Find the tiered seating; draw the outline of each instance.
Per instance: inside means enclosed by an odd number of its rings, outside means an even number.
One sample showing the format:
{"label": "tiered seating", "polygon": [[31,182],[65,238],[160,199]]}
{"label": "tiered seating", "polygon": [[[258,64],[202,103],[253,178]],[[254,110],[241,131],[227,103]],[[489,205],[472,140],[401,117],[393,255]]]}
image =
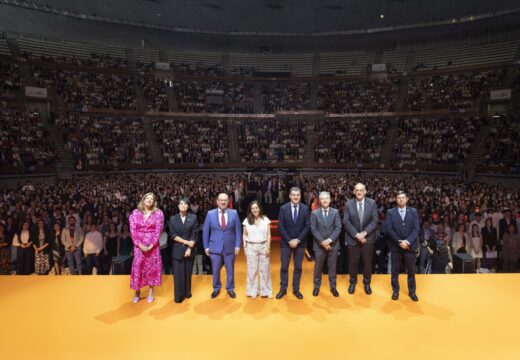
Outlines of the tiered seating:
{"label": "tiered seating", "polygon": [[456,67],[473,66],[477,65],[482,66],[496,64],[508,63],[512,61],[520,43],[519,41],[506,42],[484,45],[462,46],[432,49],[418,50],[416,54],[416,69],[419,71],[437,69],[447,69]]}
{"label": "tiered seating", "polygon": [[279,162],[283,161],[288,162],[303,161],[306,139],[306,126],[305,121],[299,120],[277,120],[246,120],[238,122],[239,138],[238,144],[241,161],[246,162]]}
{"label": "tiered seating", "polygon": [[80,43],[67,41],[49,40],[34,39],[28,38],[20,38],[16,40],[22,52],[30,54],[31,57],[50,59],[59,62],[90,65],[90,62],[94,61],[94,65],[100,67],[126,67],[125,52],[124,48],[115,46],[98,43]]}
{"label": "tiered seating", "polygon": [[355,52],[346,52],[324,53],[321,54],[320,74],[325,75],[361,75],[365,73],[369,64],[375,63],[375,52],[353,51]]}
{"label": "tiered seating", "polygon": [[168,60],[173,64],[174,72],[186,75],[199,75],[203,76],[210,75],[223,75],[222,64],[222,54],[220,53],[186,51],[182,52],[178,51],[168,51]]}
{"label": "tiered seating", "polygon": [[281,72],[285,71],[290,72],[292,76],[302,77],[303,76],[311,76],[312,72],[313,54],[299,54],[295,55],[285,54],[244,54],[234,53],[230,55],[230,67],[234,72],[241,71],[238,69],[246,69],[259,71],[276,72]]}
{"label": "tiered seating", "polygon": [[315,130],[316,141],[315,146],[315,161],[321,163],[375,163],[380,160],[381,150],[386,138],[388,123],[387,119],[379,118],[356,118],[354,119],[328,119],[317,126]]}
{"label": "tiered seating", "polygon": [[104,115],[81,116],[76,114],[71,114],[63,118],[57,119],[56,124],[62,132],[63,139],[66,145],[72,153],[76,163],[76,169],[81,170],[93,165],[110,165],[115,166],[126,163],[143,164],[150,162],[149,148],[141,119],[129,117],[112,117]]}
{"label": "tiered seating", "polygon": [[10,55],[10,51],[8,45],[7,46],[7,41],[4,39],[0,38],[0,55]]}
{"label": "tiered seating", "polygon": [[193,164],[225,162],[228,151],[228,134],[227,125],[225,121],[218,119],[154,119],[152,125],[157,139],[162,142],[162,149],[164,161],[168,163],[188,163]]}
{"label": "tiered seating", "polygon": [[383,53],[383,61],[387,66],[387,72],[392,73],[403,73],[406,69],[406,64],[408,55],[408,51],[391,51]]}

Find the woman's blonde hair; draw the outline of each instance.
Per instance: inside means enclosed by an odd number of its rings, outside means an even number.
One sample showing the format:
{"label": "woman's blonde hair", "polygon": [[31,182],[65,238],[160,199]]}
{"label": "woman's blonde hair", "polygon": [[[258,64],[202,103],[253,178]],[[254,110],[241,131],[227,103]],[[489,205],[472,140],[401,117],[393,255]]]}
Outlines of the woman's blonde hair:
{"label": "woman's blonde hair", "polygon": [[144,202],[147,196],[148,197],[149,195],[153,196],[154,202],[152,210],[153,213],[156,209],[157,211],[157,200],[156,196],[153,192],[149,192],[145,194],[144,194],[141,199],[137,207],[138,209],[139,210],[143,212],[145,211],[145,207]]}

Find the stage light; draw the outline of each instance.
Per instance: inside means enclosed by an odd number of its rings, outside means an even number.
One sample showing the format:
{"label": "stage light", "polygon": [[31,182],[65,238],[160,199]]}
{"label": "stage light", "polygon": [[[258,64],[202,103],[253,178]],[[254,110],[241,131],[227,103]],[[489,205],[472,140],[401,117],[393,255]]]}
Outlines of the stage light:
{"label": "stage light", "polygon": [[380,17],[382,19],[384,19],[384,14],[381,14]]}

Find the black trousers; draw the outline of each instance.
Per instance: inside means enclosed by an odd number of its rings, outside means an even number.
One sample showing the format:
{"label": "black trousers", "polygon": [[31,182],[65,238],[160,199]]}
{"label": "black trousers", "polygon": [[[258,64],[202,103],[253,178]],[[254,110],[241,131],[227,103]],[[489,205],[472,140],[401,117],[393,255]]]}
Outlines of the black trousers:
{"label": "black trousers", "polygon": [[373,263],[373,256],[375,245],[373,244],[363,244],[365,245],[355,246],[348,245],[349,268],[350,280],[350,284],[357,284],[358,269],[359,265],[360,257],[363,264],[363,283],[367,285],[371,284],[371,279]]}
{"label": "black trousers", "polygon": [[302,264],[304,256],[305,247],[298,247],[294,249],[289,247],[281,247],[281,259],[280,282],[280,290],[287,290],[288,286],[288,272],[291,256],[293,253],[294,260],[293,279],[292,286],[294,291],[299,290],[302,271]]}
{"label": "black trousers", "polygon": [[391,283],[393,291],[399,291],[400,287],[399,285],[398,278],[400,271],[401,264],[404,259],[406,269],[408,277],[408,291],[415,294],[416,288],[415,273],[415,269],[416,255],[415,251],[410,251],[398,248],[400,249],[391,249],[391,261],[392,265],[391,276]]}
{"label": "black trousers", "polygon": [[103,263],[103,259],[101,253],[97,257],[96,254],[88,254],[86,257],[86,263],[87,273],[88,275],[92,275],[93,271],[93,267],[96,267],[97,272],[98,276],[104,274]]}
{"label": "black trousers", "polygon": [[31,247],[27,248],[22,248],[21,246],[17,248],[17,275],[29,275],[35,272],[35,259],[34,248]]}
{"label": "black trousers", "polygon": [[174,279],[174,302],[181,302],[185,298],[191,297],[191,284],[193,267],[194,259],[190,256],[191,257],[180,259],[172,259],[172,264]]}

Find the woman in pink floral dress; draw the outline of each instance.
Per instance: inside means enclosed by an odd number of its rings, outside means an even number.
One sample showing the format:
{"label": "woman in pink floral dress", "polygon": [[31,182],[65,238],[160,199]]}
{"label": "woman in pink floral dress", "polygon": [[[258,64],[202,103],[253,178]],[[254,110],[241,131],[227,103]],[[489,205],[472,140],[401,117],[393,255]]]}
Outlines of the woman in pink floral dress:
{"label": "woman in pink floral dress", "polygon": [[136,292],[132,302],[137,303],[140,299],[140,289],[149,285],[149,294],[147,299],[149,303],[154,301],[153,286],[161,286],[162,278],[162,265],[159,241],[163,229],[164,221],[164,214],[157,206],[156,196],[152,193],[148,193],[143,196],[137,208],[132,213],[129,218],[131,238],[134,244],[134,256],[131,273],[131,279],[130,286]]}

